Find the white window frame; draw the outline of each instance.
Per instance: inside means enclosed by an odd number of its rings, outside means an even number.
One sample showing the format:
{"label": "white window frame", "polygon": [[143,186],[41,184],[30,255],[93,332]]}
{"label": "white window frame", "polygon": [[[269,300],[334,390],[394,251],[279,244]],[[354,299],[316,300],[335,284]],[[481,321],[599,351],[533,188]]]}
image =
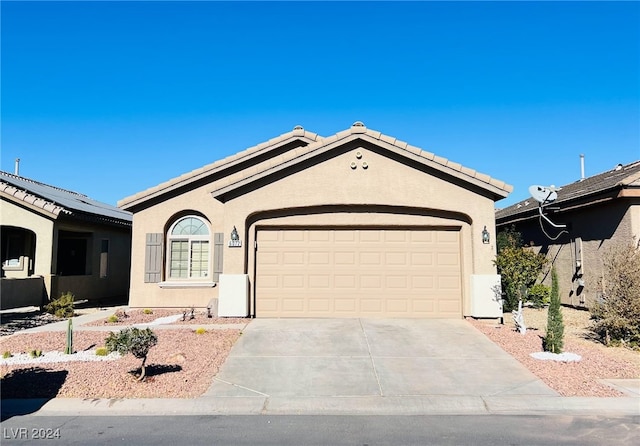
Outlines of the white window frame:
{"label": "white window frame", "polygon": [[[168,282],[207,282],[210,280],[212,264],[212,256],[213,248],[211,227],[206,219],[196,215],[186,215],[177,219],[172,224],[167,232],[166,243],[166,277]],[[188,245],[187,266],[187,277],[171,277],[171,270],[172,241],[187,241]],[[208,250],[206,276],[191,277],[192,272],[191,269],[192,243],[206,240],[208,244]],[[173,232],[175,228],[179,223],[188,218],[192,218],[198,220],[204,224],[207,229],[207,235],[174,235]]]}

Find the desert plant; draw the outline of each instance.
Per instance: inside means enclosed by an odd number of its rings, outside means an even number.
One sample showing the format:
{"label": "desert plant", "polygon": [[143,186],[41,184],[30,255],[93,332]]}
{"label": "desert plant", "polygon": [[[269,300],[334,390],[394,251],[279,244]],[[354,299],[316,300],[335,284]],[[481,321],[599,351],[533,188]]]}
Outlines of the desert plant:
{"label": "desert plant", "polygon": [[548,311],[546,334],[543,340],[543,350],[548,352],[557,353],[561,353],[564,345],[564,328],[559,291],[559,287],[557,275],[555,268],[552,268],[552,283],[550,295],[550,303]]}
{"label": "desert plant", "polygon": [[66,337],[66,341],[65,354],[72,354],[73,352],[73,329],[72,320],[73,319],[69,318],[68,323]]}
{"label": "desert plant", "polygon": [[44,306],[44,310],[48,313],[52,314],[60,318],[69,318],[74,316],[74,295],[70,292],[68,292],[63,294],[57,299],[52,300],[50,303]]}
{"label": "desert plant", "polygon": [[105,347],[98,347],[95,352],[95,355],[98,356],[107,356],[109,353],[108,349]]}
{"label": "desert plant", "polygon": [[111,332],[109,336],[105,339],[105,345],[109,352],[117,352],[123,355],[131,353],[137,358],[142,360],[138,381],[143,381],[146,374],[145,366],[149,350],[157,344],[157,336],[151,329],[147,328],[143,330],[133,327],[132,328],[122,329],[119,333]]}
{"label": "desert plant", "polygon": [[3,354],[3,359],[7,359],[13,357],[13,354],[9,351],[5,351]]}
{"label": "desert plant", "polygon": [[550,299],[550,288],[543,284],[534,284],[529,290],[527,296],[527,300],[532,304],[534,308],[541,308],[545,305],[549,303]]}
{"label": "desert plant", "polygon": [[607,251],[604,256],[603,287],[603,297],[590,308],[592,318],[594,322],[591,328],[606,345],[615,344],[624,344],[634,347],[640,345],[640,249],[634,243],[626,245],[617,245]]}
{"label": "desert plant", "polygon": [[526,290],[533,285],[547,263],[547,260],[544,255],[536,253],[530,249],[522,247],[507,246],[498,253],[494,262],[501,277],[502,287],[506,295],[504,302],[504,311],[509,312],[517,308],[519,299],[522,293],[521,290]]}
{"label": "desert plant", "polygon": [[111,323],[115,323],[119,321],[119,319],[117,315],[113,314],[107,318],[107,322]]}
{"label": "desert plant", "polygon": [[38,349],[32,349],[29,353],[30,357],[33,358],[37,358],[41,356],[42,356],[42,351]]}
{"label": "desert plant", "polygon": [[202,327],[200,327],[194,331],[196,332],[194,333],[198,334],[202,334],[206,333],[206,329]]}
{"label": "desert plant", "polygon": [[148,308],[145,308],[143,311],[144,314],[153,314],[153,310]]}

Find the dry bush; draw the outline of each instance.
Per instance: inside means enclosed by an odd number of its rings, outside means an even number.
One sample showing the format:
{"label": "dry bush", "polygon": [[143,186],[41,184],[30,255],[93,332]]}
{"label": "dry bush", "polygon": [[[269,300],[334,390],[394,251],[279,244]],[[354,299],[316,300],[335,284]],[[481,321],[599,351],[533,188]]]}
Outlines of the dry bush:
{"label": "dry bush", "polygon": [[633,347],[640,347],[640,250],[635,243],[627,245],[618,245],[610,249],[604,256],[604,273],[602,282],[604,295],[591,309],[591,314],[594,321],[592,329],[605,344],[624,344]]}

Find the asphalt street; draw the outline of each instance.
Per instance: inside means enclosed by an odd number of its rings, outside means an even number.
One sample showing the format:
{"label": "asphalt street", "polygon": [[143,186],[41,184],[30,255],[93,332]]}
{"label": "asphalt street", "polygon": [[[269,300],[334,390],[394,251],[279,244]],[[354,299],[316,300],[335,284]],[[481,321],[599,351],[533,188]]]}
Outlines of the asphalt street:
{"label": "asphalt street", "polygon": [[138,416],[81,417],[71,416],[54,417],[30,415],[13,417],[2,422],[2,445],[46,444],[83,445],[112,445],[116,444],[168,446],[177,444],[200,445],[356,445],[363,446],[392,445],[574,445],[587,446],[640,444],[640,417],[608,417],[551,415],[535,416],[473,415],[443,416],[324,416],[290,415],[274,416],[266,415],[244,416],[174,416],[170,417]]}

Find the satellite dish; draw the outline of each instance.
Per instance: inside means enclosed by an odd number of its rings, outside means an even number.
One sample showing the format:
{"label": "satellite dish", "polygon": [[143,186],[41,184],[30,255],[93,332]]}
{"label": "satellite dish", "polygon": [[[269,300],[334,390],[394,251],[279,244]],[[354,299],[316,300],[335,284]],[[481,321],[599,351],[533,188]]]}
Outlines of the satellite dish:
{"label": "satellite dish", "polygon": [[537,185],[533,185],[529,187],[529,192],[532,197],[537,201],[541,203],[551,203],[557,199],[557,192],[553,186],[549,187],[541,186]]}

